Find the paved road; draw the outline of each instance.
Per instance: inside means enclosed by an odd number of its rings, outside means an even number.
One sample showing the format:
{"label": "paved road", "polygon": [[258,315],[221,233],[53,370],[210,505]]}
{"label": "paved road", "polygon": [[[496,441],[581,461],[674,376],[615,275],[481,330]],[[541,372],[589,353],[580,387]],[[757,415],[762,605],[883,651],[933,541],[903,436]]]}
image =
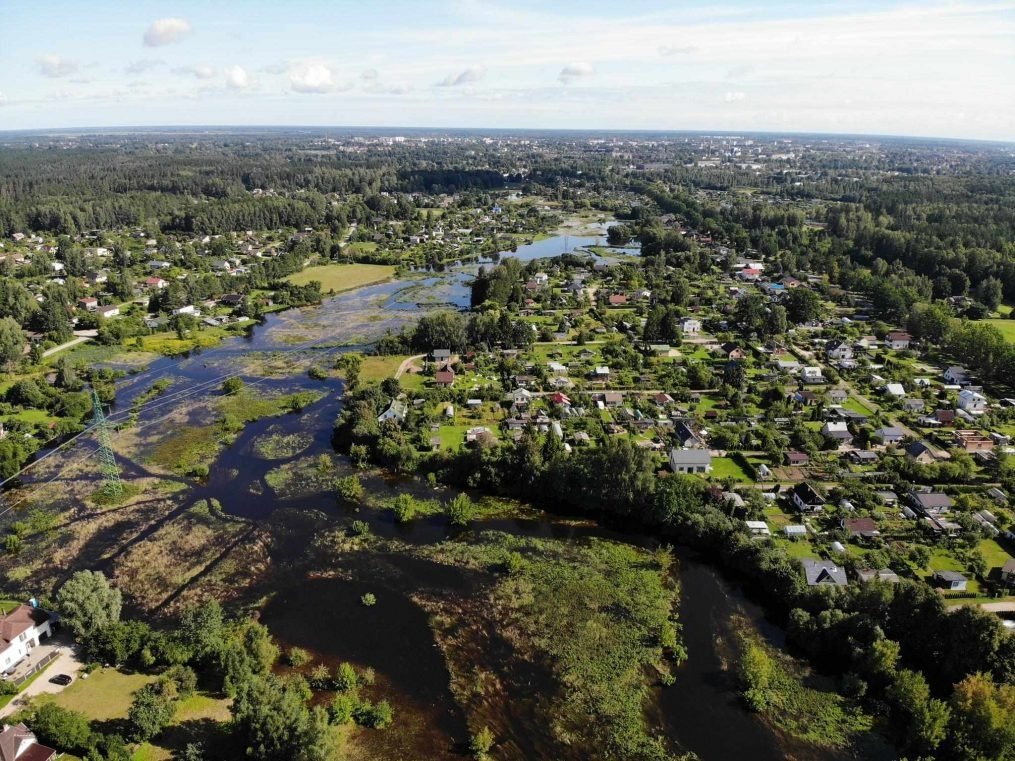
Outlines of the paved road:
{"label": "paved road", "polygon": [[0,719],[17,711],[31,698],[41,694],[51,694],[64,690],[63,686],[50,683],[49,678],[58,674],[67,674],[76,680],[82,665],[69,645],[69,638],[57,636],[50,641],[45,642],[33,650],[32,657],[34,661],[40,660],[50,652],[55,651],[59,653],[58,657],[45,668],[42,674],[6,706],[0,709]]}

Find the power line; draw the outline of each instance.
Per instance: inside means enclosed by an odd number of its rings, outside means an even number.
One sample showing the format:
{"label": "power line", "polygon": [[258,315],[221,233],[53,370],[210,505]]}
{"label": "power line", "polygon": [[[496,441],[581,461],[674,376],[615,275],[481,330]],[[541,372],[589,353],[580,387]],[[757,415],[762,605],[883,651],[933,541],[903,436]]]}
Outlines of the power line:
{"label": "power line", "polygon": [[123,494],[123,486],[111,442],[109,427],[101,401],[96,390],[92,386],[91,393],[93,404],[93,426],[96,430],[99,446],[99,454],[104,484],[103,489],[109,497],[114,498]]}

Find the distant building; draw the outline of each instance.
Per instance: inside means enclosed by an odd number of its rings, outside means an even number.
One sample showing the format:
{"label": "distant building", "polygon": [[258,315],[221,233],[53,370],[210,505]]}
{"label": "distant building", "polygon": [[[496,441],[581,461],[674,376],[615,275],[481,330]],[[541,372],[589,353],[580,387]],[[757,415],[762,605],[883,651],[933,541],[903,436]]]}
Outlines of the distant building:
{"label": "distant building", "polygon": [[674,473],[685,473],[706,474],[712,471],[712,456],[707,450],[699,449],[679,449],[673,448],[670,453],[669,460],[671,468]]}
{"label": "distant building", "polygon": [[802,512],[813,512],[823,508],[826,501],[824,495],[820,492],[811,484],[807,482],[801,482],[794,487],[791,493],[791,498],[795,506]]}
{"label": "distant building", "polygon": [[887,334],[886,341],[888,347],[894,350],[901,350],[908,349],[911,343],[912,337],[909,333],[900,331],[894,331]]}
{"label": "distant building", "polygon": [[5,725],[0,735],[0,761],[51,761],[57,758],[57,751],[44,745],[39,744],[35,735],[24,723],[15,725]]}
{"label": "distant building", "polygon": [[848,582],[844,569],[832,561],[820,560],[805,557],[802,562],[808,586],[821,586],[825,585],[838,586],[846,586]]}

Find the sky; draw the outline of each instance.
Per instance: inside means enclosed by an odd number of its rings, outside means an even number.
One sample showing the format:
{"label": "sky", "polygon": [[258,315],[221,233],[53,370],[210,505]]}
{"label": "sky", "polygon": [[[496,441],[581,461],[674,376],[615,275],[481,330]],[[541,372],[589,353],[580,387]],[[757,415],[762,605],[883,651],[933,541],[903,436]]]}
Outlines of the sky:
{"label": "sky", "polygon": [[884,134],[1015,140],[1015,0],[834,1],[740,0],[720,4],[698,0],[570,0],[359,0],[0,0],[0,130],[163,125],[280,125],[764,131]]}

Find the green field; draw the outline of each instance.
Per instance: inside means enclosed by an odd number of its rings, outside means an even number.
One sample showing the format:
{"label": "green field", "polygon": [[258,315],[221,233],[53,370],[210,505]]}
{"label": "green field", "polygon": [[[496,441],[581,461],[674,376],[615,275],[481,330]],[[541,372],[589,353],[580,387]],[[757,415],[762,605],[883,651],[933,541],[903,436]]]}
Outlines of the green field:
{"label": "green field", "polygon": [[1015,343],[1015,320],[1009,319],[989,319],[984,321],[996,327],[1002,334],[1007,341]]}
{"label": "green field", "polygon": [[387,265],[355,264],[329,264],[309,267],[286,278],[287,281],[300,285],[304,285],[312,281],[321,282],[322,293],[336,293],[386,281],[393,277],[396,267]]}
{"label": "green field", "polygon": [[752,480],[740,465],[731,458],[721,457],[717,457],[712,459],[712,469],[711,476],[716,479],[732,478],[739,481],[743,481],[747,482]]}
{"label": "green field", "polygon": [[64,690],[56,694],[52,700],[61,707],[81,713],[89,719],[102,721],[125,718],[132,702],[134,692],[144,685],[155,680],[153,676],[123,672],[109,668],[102,668],[93,672],[86,677],[82,676],[78,678]]}

